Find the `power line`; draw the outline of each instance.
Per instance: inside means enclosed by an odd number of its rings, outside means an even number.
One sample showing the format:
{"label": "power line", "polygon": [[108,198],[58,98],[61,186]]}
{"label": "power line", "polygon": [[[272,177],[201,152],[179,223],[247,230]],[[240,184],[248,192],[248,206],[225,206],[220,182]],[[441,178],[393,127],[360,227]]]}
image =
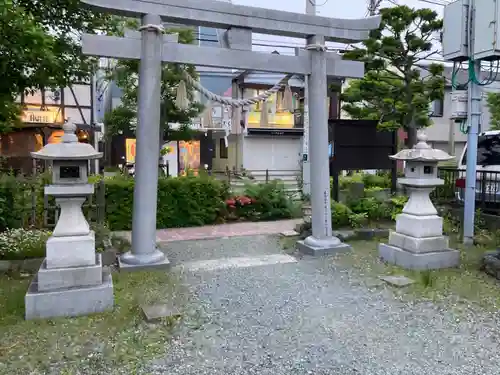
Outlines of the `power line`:
{"label": "power line", "polygon": [[418,1],[431,4],[442,6],[444,6],[450,3],[449,1],[443,0],[418,0]]}
{"label": "power line", "polygon": [[308,0],[310,4],[314,6],[319,7],[323,6],[327,4],[329,0],[325,0],[322,4],[319,4],[315,1],[317,0]]}

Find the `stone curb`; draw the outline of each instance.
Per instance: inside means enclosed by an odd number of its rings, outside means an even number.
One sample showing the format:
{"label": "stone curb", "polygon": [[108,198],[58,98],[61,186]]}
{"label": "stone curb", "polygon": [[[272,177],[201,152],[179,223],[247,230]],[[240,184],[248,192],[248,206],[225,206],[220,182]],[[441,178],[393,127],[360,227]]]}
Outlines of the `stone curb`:
{"label": "stone curb", "polygon": [[[360,229],[344,230],[334,230],[332,233],[342,241],[355,240],[364,240],[369,241],[378,238],[388,237],[391,229],[369,228],[358,228]],[[296,232],[300,233],[302,228],[302,224],[298,224],[295,228]]]}
{"label": "stone curb", "polygon": [[[31,258],[33,259],[19,260],[0,260],[0,274],[6,273],[12,270],[18,271],[22,273],[36,273],[39,269],[42,263],[44,258]],[[118,253],[115,249],[108,249],[101,253],[103,266],[110,266],[116,263],[116,257]]]}
{"label": "stone curb", "polygon": [[356,240],[362,240],[369,241],[377,238],[388,237],[390,231],[389,229],[369,228],[361,228],[359,229],[350,230],[342,231],[334,231],[333,234],[343,241]]}

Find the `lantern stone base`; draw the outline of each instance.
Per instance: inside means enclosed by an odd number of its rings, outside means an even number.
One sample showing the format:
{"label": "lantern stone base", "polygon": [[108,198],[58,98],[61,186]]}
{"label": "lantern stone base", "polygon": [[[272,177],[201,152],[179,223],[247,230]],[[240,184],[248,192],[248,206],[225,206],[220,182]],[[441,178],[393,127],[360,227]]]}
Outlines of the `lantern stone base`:
{"label": "lantern stone base", "polygon": [[416,237],[431,237],[442,236],[443,230],[443,218],[436,215],[425,215],[423,216],[405,213],[404,210],[402,214],[397,215],[396,222],[396,232]]}
{"label": "lantern stone base", "polygon": [[85,266],[51,269],[47,268],[47,259],[44,260],[38,272],[38,290],[41,292],[64,289],[66,288],[85,287],[96,286],[102,284],[103,280],[103,272],[101,254],[94,255],[95,264],[90,266]]}
{"label": "lantern stone base", "polygon": [[388,244],[379,243],[379,255],[381,259],[389,263],[397,265],[407,269],[413,269],[417,270],[428,269],[432,269],[451,268],[459,265],[460,257],[459,251],[448,248],[449,244],[448,238],[444,236],[422,237],[415,237],[391,231]]}
{"label": "lantern stone base", "polygon": [[88,266],[48,269],[46,259],[42,264],[38,273],[31,283],[25,296],[25,316],[26,320],[57,317],[71,317],[103,312],[113,308],[114,302],[112,277],[109,269],[103,269],[100,255],[94,256],[94,265]]}
{"label": "lantern stone base", "polygon": [[446,251],[442,251],[429,253],[412,253],[400,248],[395,247],[390,245],[381,243],[379,246],[379,254],[382,259],[387,262],[401,267],[407,269],[419,270],[432,269],[453,268],[459,266],[460,256],[459,251],[450,249]]}
{"label": "lantern stone base", "polygon": [[86,265],[90,266],[95,264],[95,233],[91,230],[87,235],[71,236],[58,237],[52,236],[47,240],[46,247],[46,256],[47,254],[46,264],[47,268],[53,268],[76,267]]}
{"label": "lantern stone base", "polygon": [[324,239],[317,239],[309,235],[305,240],[301,240],[297,242],[297,247],[300,252],[307,255],[318,256],[330,255],[340,253],[347,252],[351,250],[351,246],[345,243],[341,242],[339,238],[335,237],[328,238]]}

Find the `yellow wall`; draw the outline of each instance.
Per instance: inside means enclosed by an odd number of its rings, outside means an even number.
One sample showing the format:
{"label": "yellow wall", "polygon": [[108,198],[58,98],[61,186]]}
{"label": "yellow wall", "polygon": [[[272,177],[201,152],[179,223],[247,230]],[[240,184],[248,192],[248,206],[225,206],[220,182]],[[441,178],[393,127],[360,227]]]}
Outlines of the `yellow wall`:
{"label": "yellow wall", "polygon": [[[294,114],[282,109],[282,93],[272,94],[267,101],[268,115],[268,123],[266,128],[294,128]],[[250,108],[248,119],[248,128],[261,128],[260,124],[262,104],[261,103],[257,103]],[[260,94],[260,90],[250,89],[246,93],[247,96],[252,97]],[[275,111],[272,111],[274,106]],[[275,112],[275,114],[270,113]]]}
{"label": "yellow wall", "polygon": [[214,171],[221,172],[226,170],[226,167],[232,170],[236,167],[238,147],[237,144],[237,136],[228,136],[228,158],[222,159],[219,157],[220,153],[219,146],[220,148],[219,139],[215,139],[215,143],[216,147],[215,152],[215,156],[212,161],[212,168]]}

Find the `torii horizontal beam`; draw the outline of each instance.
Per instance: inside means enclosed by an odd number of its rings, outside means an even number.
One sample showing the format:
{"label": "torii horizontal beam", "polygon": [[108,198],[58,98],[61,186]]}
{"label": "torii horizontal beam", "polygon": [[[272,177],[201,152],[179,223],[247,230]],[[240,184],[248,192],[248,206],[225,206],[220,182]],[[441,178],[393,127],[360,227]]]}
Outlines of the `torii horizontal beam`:
{"label": "torii horizontal beam", "polygon": [[354,43],[368,39],[370,31],[378,28],[380,23],[380,15],[361,19],[337,19],[255,7],[236,5],[213,0],[81,0],[86,4],[99,10],[130,17],[140,17],[146,14],[155,14],[160,16],[164,21],[180,23],[186,25],[202,26],[223,29],[234,27],[248,28],[257,33],[303,38],[313,35],[324,35],[325,40],[346,43]]}
{"label": "torii horizontal beam", "polygon": [[[303,51],[297,56],[287,56],[264,53],[254,51],[234,50],[224,48],[200,46],[174,43],[175,37],[167,33],[164,37],[164,44],[162,60],[166,62],[203,66],[283,73],[298,74],[303,75],[311,73],[311,63],[308,51]],[[83,34],[82,39],[82,50],[85,55],[122,59],[141,59],[141,40],[134,37],[118,37],[88,34]],[[356,61],[342,60],[339,55],[327,52],[327,75],[336,77],[361,78],[364,74],[364,63]]]}

